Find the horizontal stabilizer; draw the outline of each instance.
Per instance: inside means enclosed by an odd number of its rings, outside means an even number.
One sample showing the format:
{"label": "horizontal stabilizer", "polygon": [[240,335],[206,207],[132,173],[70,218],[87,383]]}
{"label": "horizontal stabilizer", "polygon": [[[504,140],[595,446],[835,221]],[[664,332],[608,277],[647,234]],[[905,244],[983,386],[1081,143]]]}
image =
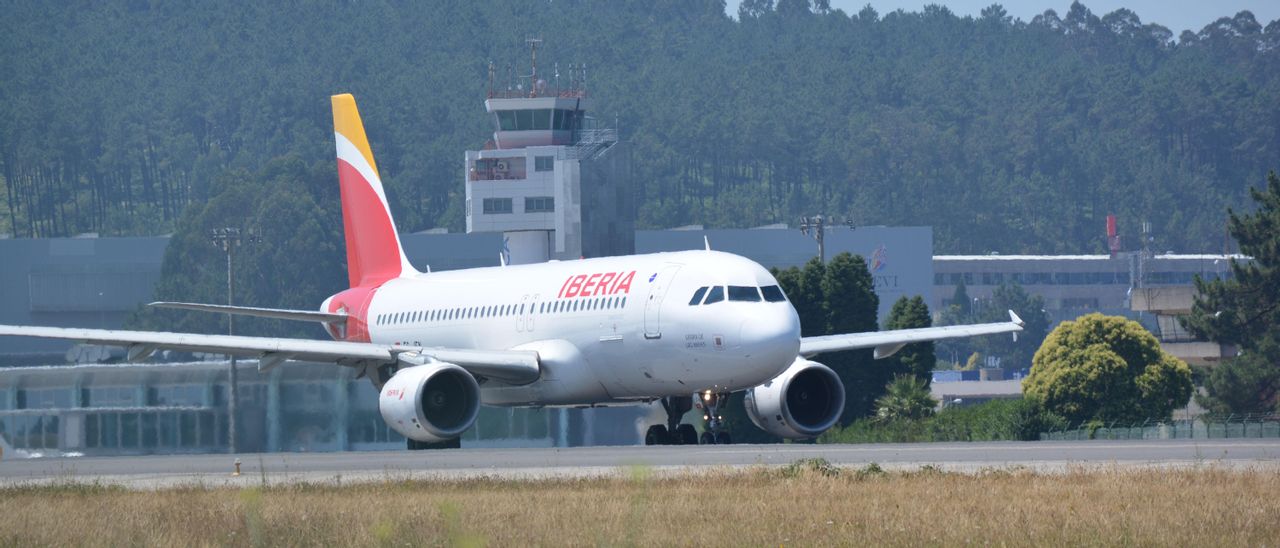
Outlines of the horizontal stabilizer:
{"label": "horizontal stabilizer", "polygon": [[152,302],[147,305],[151,307],[179,309],[277,319],[329,323],[343,322],[347,319],[346,315],[303,310],[276,309],[195,303],[167,302]]}

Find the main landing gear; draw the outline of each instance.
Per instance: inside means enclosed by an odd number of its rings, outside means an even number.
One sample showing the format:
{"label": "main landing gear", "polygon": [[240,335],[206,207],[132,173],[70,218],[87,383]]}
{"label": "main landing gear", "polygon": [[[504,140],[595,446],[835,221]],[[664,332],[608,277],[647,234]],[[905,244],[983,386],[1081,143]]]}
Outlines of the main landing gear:
{"label": "main landing gear", "polygon": [[667,425],[653,425],[648,428],[645,438],[645,445],[696,445],[698,441],[697,432],[691,424],[680,424],[681,419],[692,407],[692,399],[687,397],[666,397],[660,400],[667,415]]}
{"label": "main landing gear", "polygon": [[[645,445],[685,445],[710,444],[730,444],[731,440],[729,433],[724,429],[721,413],[723,405],[728,402],[729,393],[714,393],[709,391],[702,394],[696,394],[691,397],[667,397],[662,399],[662,405],[667,414],[667,425],[651,425],[645,435]],[[704,418],[707,422],[707,429],[699,437],[693,425],[680,422],[683,416],[695,406],[695,401],[697,408],[704,410]]]}
{"label": "main landing gear", "polygon": [[430,442],[422,442],[406,438],[407,450],[420,450],[443,449],[457,449],[461,447],[460,438],[455,438],[445,441],[432,443]]}

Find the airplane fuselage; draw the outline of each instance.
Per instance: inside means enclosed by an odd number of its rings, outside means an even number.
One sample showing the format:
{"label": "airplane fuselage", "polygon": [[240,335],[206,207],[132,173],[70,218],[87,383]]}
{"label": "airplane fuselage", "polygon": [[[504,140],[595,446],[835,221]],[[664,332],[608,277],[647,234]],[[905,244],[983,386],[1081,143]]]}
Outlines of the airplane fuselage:
{"label": "airplane fuselage", "polygon": [[[649,400],[710,390],[717,392],[742,390],[764,383],[781,373],[795,360],[799,347],[799,322],[792,305],[780,296],[775,278],[757,263],[736,255],[712,251],[691,251],[427,273],[389,280],[372,294],[364,315],[370,342],[406,346],[484,349],[529,349],[560,358],[544,360],[541,379],[521,387],[486,381],[480,390],[485,405],[576,405]],[[699,304],[690,304],[697,292]]]}

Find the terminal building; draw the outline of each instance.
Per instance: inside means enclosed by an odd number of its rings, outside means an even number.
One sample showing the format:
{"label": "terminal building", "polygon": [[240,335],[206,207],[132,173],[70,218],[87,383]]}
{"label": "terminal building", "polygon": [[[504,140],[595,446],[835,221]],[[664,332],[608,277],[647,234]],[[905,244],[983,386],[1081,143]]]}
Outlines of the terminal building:
{"label": "terminal building", "polygon": [[930,309],[936,312],[953,303],[956,287],[963,282],[969,298],[979,301],[990,298],[994,290],[1002,284],[1017,283],[1031,294],[1042,296],[1052,325],[1093,312],[1123,316],[1137,320],[1157,336],[1165,350],[1193,365],[1211,365],[1236,354],[1234,348],[1194,339],[1178,323],[1177,316],[1189,313],[1194,296],[1194,280],[1197,276],[1206,280],[1225,279],[1231,276],[1231,260],[1244,261],[1248,258],[1238,255],[1149,254],[1142,251],[1111,255],[942,255],[933,257],[934,285]]}

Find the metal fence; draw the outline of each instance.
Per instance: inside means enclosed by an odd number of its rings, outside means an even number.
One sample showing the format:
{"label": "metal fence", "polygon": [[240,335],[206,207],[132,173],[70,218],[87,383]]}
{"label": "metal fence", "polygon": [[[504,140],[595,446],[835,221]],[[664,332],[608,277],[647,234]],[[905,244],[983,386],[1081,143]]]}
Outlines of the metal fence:
{"label": "metal fence", "polygon": [[1280,438],[1280,414],[1249,414],[1244,415],[1212,416],[1208,415],[1194,419],[1167,421],[1146,420],[1139,423],[1106,423],[1090,422],[1070,424],[1063,430],[1040,432],[1041,441],[1102,439],[1107,440],[1140,439],[1212,439],[1235,438]]}

